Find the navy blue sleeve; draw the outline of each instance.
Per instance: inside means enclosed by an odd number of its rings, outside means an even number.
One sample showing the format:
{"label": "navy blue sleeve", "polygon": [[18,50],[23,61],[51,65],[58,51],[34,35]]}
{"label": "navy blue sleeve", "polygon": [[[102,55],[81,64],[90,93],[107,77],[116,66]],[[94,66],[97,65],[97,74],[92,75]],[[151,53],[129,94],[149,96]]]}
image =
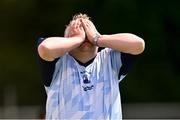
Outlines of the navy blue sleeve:
{"label": "navy blue sleeve", "polygon": [[[41,74],[42,74],[42,78],[44,85],[48,87],[48,85],[49,87],[52,81],[53,74],[55,69],[55,65],[58,59],[58,58],[53,61],[49,61],[51,62],[43,60],[38,54],[38,60],[40,68]],[[37,46],[39,46],[39,44],[46,38],[39,38],[37,42]]]}
{"label": "navy blue sleeve", "polygon": [[123,75],[123,76],[127,74],[132,67],[138,55],[134,55],[126,53],[121,53],[122,66],[121,66],[118,77],[120,80],[121,75]]}

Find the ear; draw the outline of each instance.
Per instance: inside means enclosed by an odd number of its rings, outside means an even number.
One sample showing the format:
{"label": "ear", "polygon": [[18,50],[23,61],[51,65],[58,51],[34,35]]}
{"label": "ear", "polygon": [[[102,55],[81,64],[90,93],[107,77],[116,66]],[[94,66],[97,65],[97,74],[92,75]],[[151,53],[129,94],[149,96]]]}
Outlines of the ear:
{"label": "ear", "polygon": [[67,26],[64,32],[64,37],[69,37],[69,26]]}

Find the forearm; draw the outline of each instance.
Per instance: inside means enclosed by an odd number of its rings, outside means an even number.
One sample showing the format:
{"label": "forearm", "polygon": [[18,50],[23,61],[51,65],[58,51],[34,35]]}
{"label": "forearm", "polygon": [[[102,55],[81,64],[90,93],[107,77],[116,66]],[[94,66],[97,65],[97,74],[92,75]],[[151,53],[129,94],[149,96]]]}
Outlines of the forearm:
{"label": "forearm", "polygon": [[106,35],[102,35],[98,40],[98,45],[101,47],[106,47],[111,48],[117,50],[121,52],[128,53],[136,55],[142,53],[144,51],[145,45],[144,40],[141,38],[133,34],[127,33],[118,33],[120,34]]}
{"label": "forearm", "polygon": [[46,39],[38,46],[38,52],[41,58],[47,61],[52,61],[56,58],[60,57],[66,53],[79,46],[83,41],[80,37],[71,37],[67,38],[63,37],[50,37]]}

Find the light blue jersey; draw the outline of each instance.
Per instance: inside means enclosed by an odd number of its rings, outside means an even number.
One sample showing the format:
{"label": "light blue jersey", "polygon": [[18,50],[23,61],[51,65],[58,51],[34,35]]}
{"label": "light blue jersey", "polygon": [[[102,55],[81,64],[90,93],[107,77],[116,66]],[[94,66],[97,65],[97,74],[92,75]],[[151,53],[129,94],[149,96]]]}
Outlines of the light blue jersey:
{"label": "light blue jersey", "polygon": [[121,104],[119,86],[119,82],[123,77],[122,75],[120,79],[118,79],[119,70],[122,65],[121,58],[121,53],[116,51],[109,48],[104,49],[98,53],[93,62],[86,67],[82,66],[71,56],[67,53],[58,60],[56,64],[52,82],[50,86],[46,88],[47,96],[46,115],[46,119],[55,119],[80,120],[84,120],[88,119],[93,120],[97,119],[102,120],[118,120],[122,119]]}

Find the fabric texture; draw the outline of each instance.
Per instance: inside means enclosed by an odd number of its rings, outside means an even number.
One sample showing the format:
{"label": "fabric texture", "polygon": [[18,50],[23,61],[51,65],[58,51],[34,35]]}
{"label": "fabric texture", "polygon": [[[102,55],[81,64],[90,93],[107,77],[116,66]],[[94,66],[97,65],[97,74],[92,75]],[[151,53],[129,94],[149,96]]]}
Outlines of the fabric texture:
{"label": "fabric texture", "polygon": [[63,56],[56,62],[53,76],[52,81],[50,85],[45,87],[47,93],[46,114],[46,119],[59,119],[76,120],[74,119],[83,120],[89,119],[93,120],[95,119],[112,120],[118,120],[122,119],[121,104],[119,86],[119,82],[124,78],[125,74],[119,77],[119,72],[122,65],[121,53],[116,51],[109,48],[105,48],[99,52],[95,58],[92,63],[85,67],[81,65],[71,56],[68,53]]}

